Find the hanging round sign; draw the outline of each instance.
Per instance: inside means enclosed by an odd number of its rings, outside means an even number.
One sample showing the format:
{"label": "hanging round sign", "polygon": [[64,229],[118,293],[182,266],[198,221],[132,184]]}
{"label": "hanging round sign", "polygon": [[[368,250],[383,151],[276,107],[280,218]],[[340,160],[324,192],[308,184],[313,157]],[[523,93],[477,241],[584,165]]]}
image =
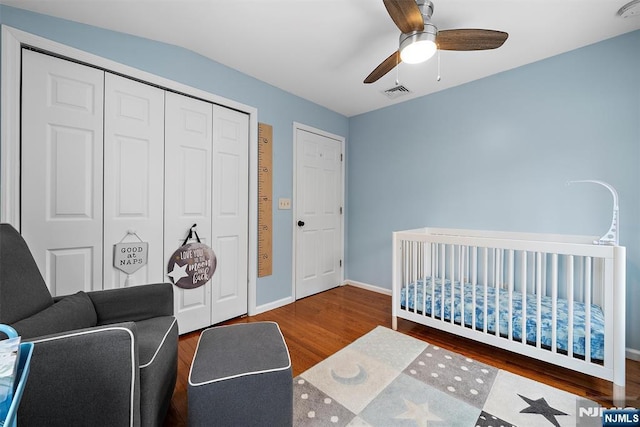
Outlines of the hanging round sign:
{"label": "hanging round sign", "polygon": [[216,269],[217,264],[217,260],[212,248],[199,242],[185,244],[176,250],[169,260],[167,268],[168,275],[172,280],[173,284],[181,288],[188,289],[196,288],[205,284],[210,280]]}

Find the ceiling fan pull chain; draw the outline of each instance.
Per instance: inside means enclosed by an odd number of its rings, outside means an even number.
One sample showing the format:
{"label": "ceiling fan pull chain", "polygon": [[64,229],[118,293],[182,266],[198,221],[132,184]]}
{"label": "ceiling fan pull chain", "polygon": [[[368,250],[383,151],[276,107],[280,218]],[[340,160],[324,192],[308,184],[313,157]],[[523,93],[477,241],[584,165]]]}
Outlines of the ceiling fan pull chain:
{"label": "ceiling fan pull chain", "polygon": [[440,70],[440,51],[438,48],[437,55],[437,79],[438,83],[441,79]]}

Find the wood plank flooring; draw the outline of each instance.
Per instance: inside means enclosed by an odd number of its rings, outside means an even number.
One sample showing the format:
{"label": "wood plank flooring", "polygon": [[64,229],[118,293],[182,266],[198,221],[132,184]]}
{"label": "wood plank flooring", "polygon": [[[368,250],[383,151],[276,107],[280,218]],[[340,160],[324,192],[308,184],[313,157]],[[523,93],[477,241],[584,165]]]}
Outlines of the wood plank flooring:
{"label": "wood plank flooring", "polygon": [[[289,349],[294,377],[346,346],[379,325],[391,328],[391,297],[359,288],[346,285],[300,300],[286,306],[255,316],[232,319],[222,324],[246,323],[260,321],[274,321],[279,324]],[[597,401],[607,407],[611,407],[611,383],[535,360],[403,320],[398,321],[398,331],[488,364]],[[186,425],[187,413],[187,386],[189,370],[200,332],[196,331],[180,336],[179,347],[178,378],[168,415],[165,421],[165,427]],[[627,360],[627,406],[640,407],[640,362]]]}

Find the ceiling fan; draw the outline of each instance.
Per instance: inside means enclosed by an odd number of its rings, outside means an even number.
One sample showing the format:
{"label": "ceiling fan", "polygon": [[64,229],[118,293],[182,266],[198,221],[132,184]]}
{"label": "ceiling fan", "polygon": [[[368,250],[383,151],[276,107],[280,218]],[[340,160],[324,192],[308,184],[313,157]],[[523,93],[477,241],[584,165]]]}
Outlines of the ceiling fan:
{"label": "ceiling fan", "polygon": [[419,63],[428,60],[438,49],[443,50],[466,51],[495,49],[503,45],[508,37],[506,32],[482,29],[464,29],[440,30],[430,21],[434,8],[433,3],[429,0],[383,0],[385,6],[392,19],[401,32],[399,43],[399,49],[388,57],[365,78],[364,83],[367,84],[375,82],[394,68],[401,62],[410,63]]}

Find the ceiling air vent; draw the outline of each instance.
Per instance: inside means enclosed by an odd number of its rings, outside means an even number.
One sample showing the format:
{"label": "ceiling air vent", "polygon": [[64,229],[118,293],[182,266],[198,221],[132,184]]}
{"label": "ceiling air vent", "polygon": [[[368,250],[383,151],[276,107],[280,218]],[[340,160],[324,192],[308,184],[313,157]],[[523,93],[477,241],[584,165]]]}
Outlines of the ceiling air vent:
{"label": "ceiling air vent", "polygon": [[407,94],[411,93],[411,91],[402,85],[398,85],[394,87],[393,87],[382,92],[386,96],[391,99],[394,99]]}

